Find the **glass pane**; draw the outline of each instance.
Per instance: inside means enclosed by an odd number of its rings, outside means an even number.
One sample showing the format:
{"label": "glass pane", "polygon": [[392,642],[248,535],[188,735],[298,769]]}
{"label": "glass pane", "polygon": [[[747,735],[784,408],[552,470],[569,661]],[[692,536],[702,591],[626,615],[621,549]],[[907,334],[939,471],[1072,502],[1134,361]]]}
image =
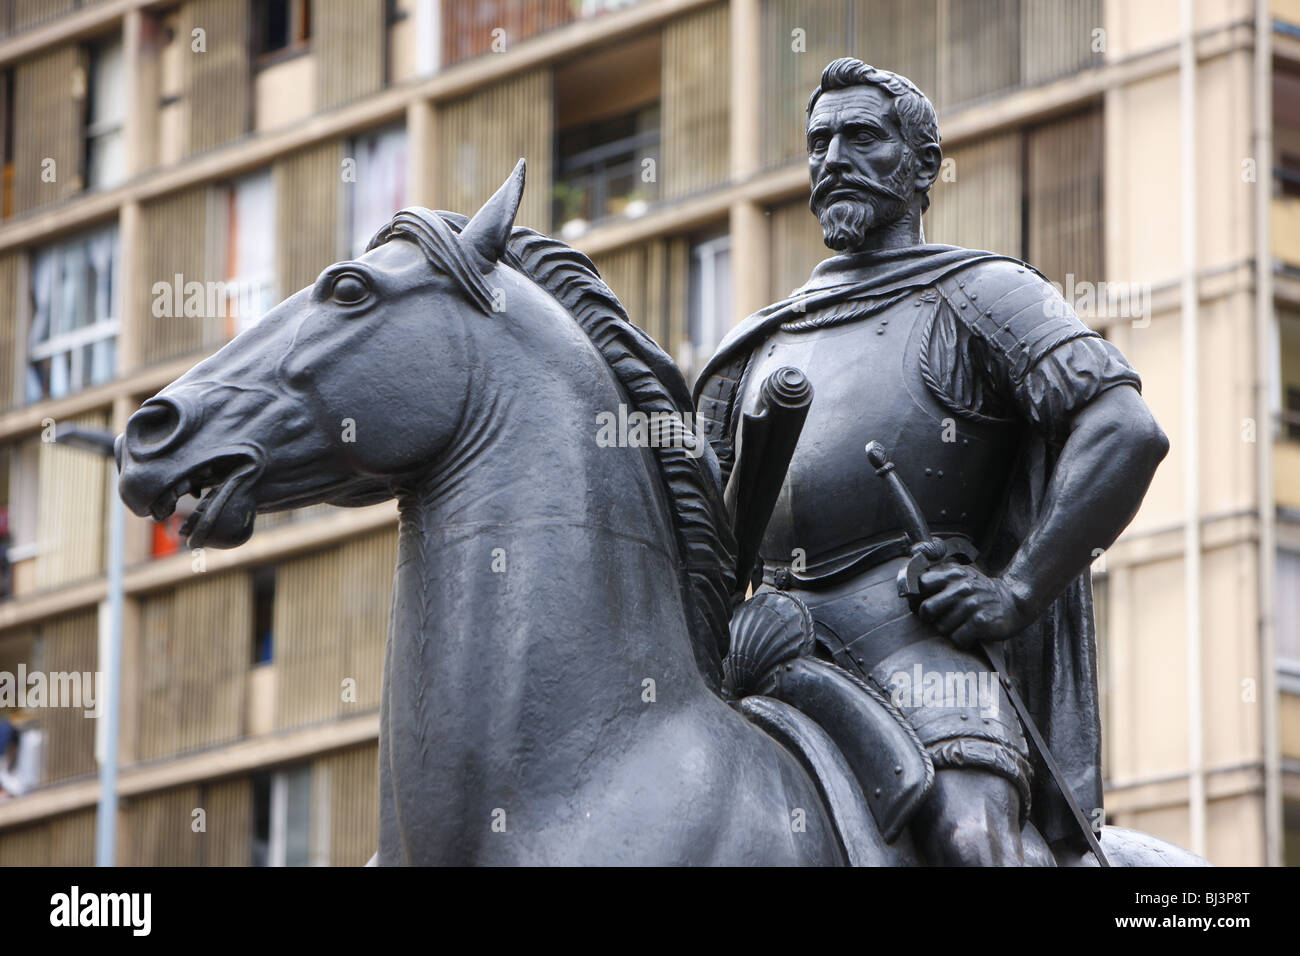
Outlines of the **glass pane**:
{"label": "glass pane", "polygon": [[49,365],[48,395],[52,398],[60,398],[70,393],[70,378],[68,356],[67,352],[51,357]]}
{"label": "glass pane", "polygon": [[1279,549],[1276,560],[1276,599],[1277,655],[1280,660],[1300,663],[1300,553]]}
{"label": "glass pane", "polygon": [[310,766],[287,771],[286,843],[285,866],[305,866],[310,864],[310,835],[311,779]]}
{"label": "glass pane", "polygon": [[28,368],[26,395],[26,401],[33,404],[49,394],[50,376],[50,360],[46,359],[37,362],[31,363]]}
{"label": "glass pane", "polygon": [[108,189],[125,179],[125,141],[121,128],[110,132],[88,138],[87,147],[87,177],[88,187],[94,189]]}
{"label": "glass pane", "polygon": [[96,126],[119,125],[125,121],[127,97],[125,63],[122,41],[116,40],[99,45],[92,53],[90,102],[88,112],[88,122]]}

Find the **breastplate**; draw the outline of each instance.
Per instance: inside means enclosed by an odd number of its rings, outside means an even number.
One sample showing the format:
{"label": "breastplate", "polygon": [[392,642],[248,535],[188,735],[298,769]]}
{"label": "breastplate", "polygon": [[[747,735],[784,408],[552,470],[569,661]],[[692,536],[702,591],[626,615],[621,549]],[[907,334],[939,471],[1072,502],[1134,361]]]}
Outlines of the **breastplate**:
{"label": "breastplate", "polygon": [[874,314],[845,323],[796,331],[779,330],[757,349],[745,374],[740,405],[745,412],[755,411],[760,385],[771,372],[787,364],[805,372],[815,389],[812,404],[759,553],[768,567],[787,567],[801,557],[811,580],[863,563],[864,555],[892,556],[904,531],[863,449],[873,439],[884,445],[935,534],[961,534],[979,543],[1006,490],[1022,428],[1018,422],[973,422],[940,405],[922,379],[920,357],[926,325],[935,306],[915,291]]}

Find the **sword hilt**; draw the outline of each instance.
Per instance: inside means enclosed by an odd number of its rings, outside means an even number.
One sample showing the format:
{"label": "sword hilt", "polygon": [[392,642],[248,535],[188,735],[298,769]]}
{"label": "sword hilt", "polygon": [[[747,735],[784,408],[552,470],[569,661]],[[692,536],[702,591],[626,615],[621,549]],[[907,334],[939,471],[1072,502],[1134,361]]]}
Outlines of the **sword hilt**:
{"label": "sword hilt", "polygon": [[[935,550],[930,544],[933,540],[923,513],[897,473],[895,467],[883,445],[877,441],[871,441],[865,447],[866,454],[876,473],[886,484],[889,494],[914,550],[918,547],[927,547],[931,552]],[[936,560],[942,556],[941,551],[933,556]]]}
{"label": "sword hilt", "polygon": [[919,580],[921,573],[948,559],[970,562],[976,558],[974,554],[961,540],[946,541],[932,535],[922,511],[904,484],[886,450],[880,442],[873,441],[864,446],[868,459],[886,485],[888,494],[911,545],[911,560],[899,571],[897,582],[899,595],[907,600],[910,608],[915,612],[922,598]]}

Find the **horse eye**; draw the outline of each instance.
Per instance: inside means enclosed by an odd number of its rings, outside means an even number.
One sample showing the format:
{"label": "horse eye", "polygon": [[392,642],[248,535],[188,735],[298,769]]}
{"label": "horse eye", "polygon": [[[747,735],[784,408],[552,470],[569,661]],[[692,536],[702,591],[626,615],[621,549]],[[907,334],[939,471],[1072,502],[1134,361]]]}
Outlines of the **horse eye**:
{"label": "horse eye", "polygon": [[365,300],[369,294],[369,290],[366,284],[355,274],[345,273],[336,278],[331,289],[331,298],[342,305],[355,305]]}

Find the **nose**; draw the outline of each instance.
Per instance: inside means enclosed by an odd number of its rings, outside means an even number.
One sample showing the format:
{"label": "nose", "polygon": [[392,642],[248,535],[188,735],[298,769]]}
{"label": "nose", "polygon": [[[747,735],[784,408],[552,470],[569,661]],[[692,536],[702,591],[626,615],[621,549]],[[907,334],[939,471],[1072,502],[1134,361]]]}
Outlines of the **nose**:
{"label": "nose", "polygon": [[845,171],[849,169],[849,164],[846,158],[843,144],[839,135],[831,136],[827,149],[824,165],[827,170],[840,171]]}
{"label": "nose", "polygon": [[156,397],[148,400],[128,421],[125,434],[127,446],[135,457],[148,457],[165,452],[180,439],[185,429],[185,415],[180,405],[171,398]]}

